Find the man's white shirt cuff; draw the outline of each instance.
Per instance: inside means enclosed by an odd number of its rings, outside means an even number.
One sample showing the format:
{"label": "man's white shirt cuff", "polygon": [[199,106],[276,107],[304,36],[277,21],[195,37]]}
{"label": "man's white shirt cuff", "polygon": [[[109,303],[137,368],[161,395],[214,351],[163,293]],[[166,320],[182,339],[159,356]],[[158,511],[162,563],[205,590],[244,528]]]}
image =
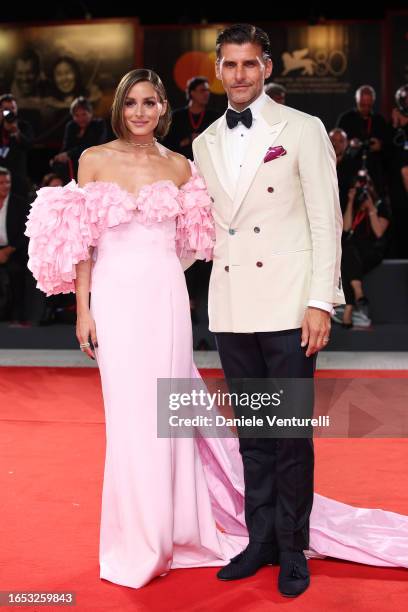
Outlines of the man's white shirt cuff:
{"label": "man's white shirt cuff", "polygon": [[324,310],[330,313],[331,314],[335,314],[335,311],[332,304],[323,301],[317,300],[309,300],[308,305],[309,306],[319,308]]}

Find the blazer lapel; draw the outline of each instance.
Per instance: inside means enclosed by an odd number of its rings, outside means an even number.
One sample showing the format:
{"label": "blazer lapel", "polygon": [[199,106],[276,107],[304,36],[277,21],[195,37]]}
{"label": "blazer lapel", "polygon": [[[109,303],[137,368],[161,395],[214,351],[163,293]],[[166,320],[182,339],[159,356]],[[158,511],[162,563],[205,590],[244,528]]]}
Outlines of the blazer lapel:
{"label": "blazer lapel", "polygon": [[274,143],[286,125],[288,120],[282,121],[278,104],[271,100],[264,105],[254,127],[254,133],[252,134],[248,149],[244,159],[243,167],[239,176],[237,188],[234,199],[233,210],[233,216],[237,213],[249,189],[259,167],[262,163],[268,148]]}
{"label": "blazer lapel", "polygon": [[213,165],[219,181],[227,195],[233,200],[234,194],[234,189],[231,182],[226,162],[226,157],[224,136],[226,123],[225,114],[214,123],[205,135],[206,143],[207,143],[210,160]]}

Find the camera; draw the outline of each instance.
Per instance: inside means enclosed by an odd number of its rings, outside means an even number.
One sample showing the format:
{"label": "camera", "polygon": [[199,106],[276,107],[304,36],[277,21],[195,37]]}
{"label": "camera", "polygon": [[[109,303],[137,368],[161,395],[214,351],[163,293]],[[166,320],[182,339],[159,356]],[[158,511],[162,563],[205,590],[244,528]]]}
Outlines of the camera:
{"label": "camera", "polygon": [[4,121],[11,124],[17,121],[17,114],[10,110],[6,109],[2,111]]}
{"label": "camera", "polygon": [[398,110],[404,117],[408,117],[408,84],[405,84],[398,89],[395,95],[395,100]]}
{"label": "camera", "polygon": [[364,140],[363,141],[357,138],[352,138],[350,142],[350,153],[354,158],[357,154],[361,153],[363,160],[366,160],[369,153],[370,153],[371,147],[374,141],[372,138]]}
{"label": "camera", "polygon": [[357,174],[357,179],[355,185],[356,191],[354,201],[354,207],[359,208],[363,202],[367,199],[368,195],[368,174],[366,169],[360,169]]}

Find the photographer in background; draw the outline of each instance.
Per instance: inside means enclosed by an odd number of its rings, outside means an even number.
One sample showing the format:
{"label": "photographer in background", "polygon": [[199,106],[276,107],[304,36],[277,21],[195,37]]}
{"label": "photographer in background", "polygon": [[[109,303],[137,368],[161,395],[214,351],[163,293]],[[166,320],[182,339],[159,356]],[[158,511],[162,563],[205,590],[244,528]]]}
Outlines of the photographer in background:
{"label": "photographer in background", "polygon": [[[8,169],[0,166],[0,292],[2,307],[0,316],[10,320],[10,326],[26,327],[30,325],[26,318],[25,288],[26,284],[28,253],[28,240],[24,233],[29,207],[28,202],[11,191],[12,178]],[[4,295],[6,299],[3,301]]]}
{"label": "photographer in background", "polygon": [[286,103],[286,98],[287,90],[283,85],[273,82],[264,85],[264,90],[267,95],[277,103],[285,105]]}
{"label": "photographer in background", "polygon": [[408,228],[408,84],[405,84],[396,91],[395,96],[395,101],[396,105],[392,111],[392,119],[390,127],[392,143],[389,173],[389,188],[393,220],[392,235],[393,233],[392,249],[391,253],[392,257],[401,258],[408,258],[408,242],[407,238]]}
{"label": "photographer in background", "polygon": [[29,150],[33,143],[34,137],[33,131],[30,124],[18,117],[18,108],[16,100],[12,94],[8,93],[0,96],[0,165],[6,168],[10,171],[12,178],[12,189],[13,193],[18,194],[27,199],[31,188],[31,184],[27,172],[27,155]]}
{"label": "photographer in background", "polygon": [[391,214],[387,198],[384,196],[380,198],[366,169],[361,169],[353,186],[350,190],[347,203],[343,218],[342,255],[341,270],[343,286],[346,302],[346,306],[339,306],[332,318],[334,322],[339,323],[346,328],[350,328],[354,325],[362,327],[369,327],[371,323],[368,310],[368,300],[364,294],[362,283],[363,276],[382,262],[387,245],[386,231],[389,225]]}
{"label": "photographer in background", "polygon": [[357,173],[361,166],[361,162],[356,157],[350,149],[347,135],[341,128],[334,128],[329,133],[329,137],[332,143],[336,156],[336,167],[339,190],[339,199],[343,216],[346,209],[349,191],[354,183]]}
{"label": "photographer in background", "polygon": [[385,119],[381,114],[374,112],[374,105],[376,97],[375,90],[369,85],[363,85],[355,92],[356,107],[342,114],[337,121],[337,126],[346,132],[349,141],[350,147],[356,157],[366,156],[367,160],[366,164],[371,177],[378,191],[382,191],[385,184],[386,174],[386,166],[389,160],[390,150],[390,140],[389,129]]}
{"label": "photographer in background", "polygon": [[81,96],[74,99],[70,107],[70,111],[72,118],[65,127],[62,151],[53,158],[50,163],[53,167],[54,172],[60,175],[65,183],[73,178],[77,180],[79,158],[83,151],[89,147],[98,145],[106,142],[106,129],[105,122],[101,119],[93,117],[93,108],[91,103],[84,97]]}
{"label": "photographer in background", "polygon": [[194,139],[215,121],[222,114],[208,107],[211,94],[208,79],[202,76],[195,76],[188,81],[186,85],[186,90],[187,106],[174,110],[172,114],[172,121],[169,132],[163,142],[164,145],[172,150],[182,154],[193,161],[192,143]]}

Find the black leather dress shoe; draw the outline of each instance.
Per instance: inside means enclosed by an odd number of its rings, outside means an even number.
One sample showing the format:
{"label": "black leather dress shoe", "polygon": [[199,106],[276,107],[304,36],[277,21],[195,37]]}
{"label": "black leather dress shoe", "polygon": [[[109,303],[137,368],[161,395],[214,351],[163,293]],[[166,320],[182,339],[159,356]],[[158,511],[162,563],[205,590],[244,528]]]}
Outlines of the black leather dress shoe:
{"label": "black leather dress shoe", "polygon": [[289,597],[295,597],[299,595],[307,589],[310,583],[310,576],[307,564],[307,560],[303,552],[289,552],[285,551],[280,553],[280,570],[278,578],[278,588],[282,595]]}
{"label": "black leather dress shoe", "polygon": [[219,580],[234,580],[248,577],[256,573],[262,566],[269,565],[278,564],[279,560],[279,552],[269,543],[251,542],[243,551],[231,559],[229,563],[218,571],[217,576]]}

